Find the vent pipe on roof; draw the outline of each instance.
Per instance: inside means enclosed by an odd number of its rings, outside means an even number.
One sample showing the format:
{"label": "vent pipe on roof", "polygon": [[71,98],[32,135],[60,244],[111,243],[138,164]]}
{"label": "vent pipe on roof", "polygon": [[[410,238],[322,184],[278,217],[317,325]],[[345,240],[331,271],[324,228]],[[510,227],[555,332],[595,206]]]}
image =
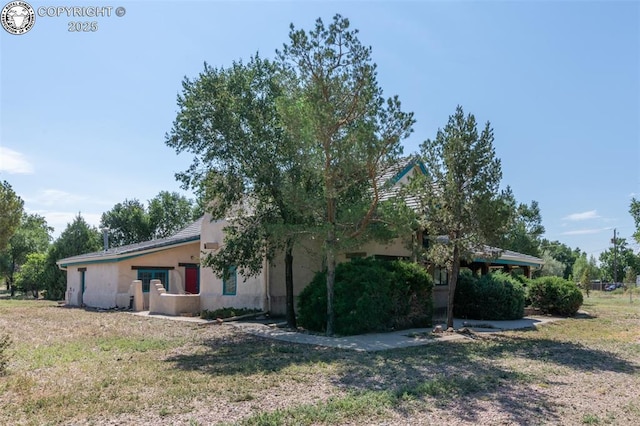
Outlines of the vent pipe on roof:
{"label": "vent pipe on roof", "polygon": [[106,252],[109,248],[109,246],[108,233],[110,229],[107,227],[101,229],[103,234],[103,241],[104,249]]}

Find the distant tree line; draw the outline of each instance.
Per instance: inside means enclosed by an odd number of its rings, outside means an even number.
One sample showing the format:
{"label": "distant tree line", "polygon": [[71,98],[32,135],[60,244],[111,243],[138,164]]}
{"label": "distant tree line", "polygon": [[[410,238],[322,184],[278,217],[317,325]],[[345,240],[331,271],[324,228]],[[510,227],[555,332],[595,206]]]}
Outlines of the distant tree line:
{"label": "distant tree line", "polygon": [[[102,233],[94,226],[89,225],[79,213],[54,242],[52,236],[54,229],[48,225],[45,218],[37,214],[31,214],[24,211],[22,199],[16,194],[9,183],[5,181],[0,186],[0,277],[11,297],[15,296],[17,291],[37,298],[43,295],[46,299],[57,300],[63,299],[66,291],[66,273],[59,269],[56,263],[60,259],[88,253],[103,249]],[[174,233],[202,214],[202,208],[195,202],[175,192],[162,191],[149,201],[147,207],[135,199],[116,204],[113,208],[102,215],[100,228],[108,228],[112,247],[166,237]]]}

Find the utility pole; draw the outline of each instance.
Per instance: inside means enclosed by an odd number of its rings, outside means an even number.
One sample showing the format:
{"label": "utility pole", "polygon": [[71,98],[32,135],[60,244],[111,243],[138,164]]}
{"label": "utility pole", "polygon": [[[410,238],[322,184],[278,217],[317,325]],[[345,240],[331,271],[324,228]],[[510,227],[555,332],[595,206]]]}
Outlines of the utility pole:
{"label": "utility pole", "polygon": [[616,230],[614,227],[614,234],[612,242],[613,242],[614,246],[614,270],[613,272],[614,284],[616,284],[618,280],[617,279],[617,245]]}

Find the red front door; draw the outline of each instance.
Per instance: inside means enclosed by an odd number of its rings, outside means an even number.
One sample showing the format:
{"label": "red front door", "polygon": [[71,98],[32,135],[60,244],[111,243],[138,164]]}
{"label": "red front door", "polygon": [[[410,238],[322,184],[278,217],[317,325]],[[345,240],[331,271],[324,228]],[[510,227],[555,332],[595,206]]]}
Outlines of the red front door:
{"label": "red front door", "polygon": [[185,292],[193,294],[199,294],[199,274],[198,267],[186,267],[185,272]]}

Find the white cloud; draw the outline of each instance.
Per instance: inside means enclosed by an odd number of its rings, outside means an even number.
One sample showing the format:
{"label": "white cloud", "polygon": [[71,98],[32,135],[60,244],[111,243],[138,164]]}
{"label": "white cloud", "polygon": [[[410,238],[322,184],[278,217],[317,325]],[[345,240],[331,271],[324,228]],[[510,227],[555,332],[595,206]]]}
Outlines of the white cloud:
{"label": "white cloud", "polygon": [[37,204],[45,206],[50,206],[54,205],[58,203],[73,203],[81,201],[85,198],[84,197],[72,194],[61,190],[52,189],[40,190],[34,197],[23,197],[26,202]]}
{"label": "white cloud", "polygon": [[612,228],[598,228],[596,229],[583,229],[579,230],[567,231],[560,234],[562,235],[585,235],[596,234],[601,232],[610,230]]}
{"label": "white cloud", "polygon": [[48,225],[54,228],[54,237],[58,237],[66,228],[68,224],[72,223],[75,218],[79,213],[90,226],[98,227],[101,217],[101,213],[70,212],[42,210],[35,210],[27,209],[28,213],[42,215],[46,220]]}
{"label": "white cloud", "polygon": [[9,174],[30,174],[34,173],[34,168],[32,164],[28,162],[23,154],[5,147],[0,146],[0,172],[5,172]]}
{"label": "white cloud", "polygon": [[596,210],[593,210],[589,211],[578,213],[569,214],[569,215],[563,218],[563,220],[578,221],[593,219],[596,219],[601,217],[602,216],[598,215]]}

